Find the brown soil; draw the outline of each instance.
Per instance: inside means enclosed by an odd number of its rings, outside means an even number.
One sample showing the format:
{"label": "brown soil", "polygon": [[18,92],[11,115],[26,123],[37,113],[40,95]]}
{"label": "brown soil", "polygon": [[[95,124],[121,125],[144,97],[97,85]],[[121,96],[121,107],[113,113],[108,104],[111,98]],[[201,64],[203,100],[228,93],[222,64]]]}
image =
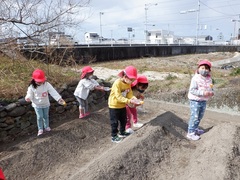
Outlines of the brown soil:
{"label": "brown soil", "polygon": [[150,99],[146,99],[144,105],[145,112],[138,111],[139,121],[144,123],[143,128],[135,129],[135,133],[124,139],[121,143],[117,144],[111,142],[110,133],[110,125],[107,104],[105,108],[92,113],[89,117],[82,119],[77,118],[77,113],[68,116],[63,120],[57,122],[58,118],[54,116],[54,121],[51,132],[45,134],[41,137],[36,137],[36,133],[17,140],[11,143],[0,144],[0,164],[8,180],[113,180],[117,179],[138,180],[165,180],[174,179],[185,180],[189,179],[200,180],[205,180],[226,179],[236,180],[240,179],[240,155],[239,151],[240,147],[240,114],[235,114],[225,113],[208,109],[200,125],[206,132],[199,141],[190,141],[186,139],[187,124],[189,117],[189,107],[184,105],[173,103],[168,103]]}
{"label": "brown soil", "polygon": [[146,123],[141,129],[135,129],[135,133],[128,137],[118,144],[112,143],[110,139],[110,127],[108,113],[108,109],[105,108],[93,113],[87,118],[83,120],[73,118],[66,122],[56,123],[51,132],[42,136],[41,138],[37,138],[35,134],[25,138],[11,145],[7,144],[1,144],[0,164],[4,171],[8,180],[37,180],[42,179],[61,180],[86,180],[97,179],[102,180],[109,179],[133,179],[137,180],[156,179],[180,179],[184,180],[189,179],[207,179],[211,180],[218,179],[240,179],[239,145],[240,146],[239,116],[213,111],[207,111],[204,118],[201,123],[202,128],[206,130],[205,134],[201,136],[201,140],[195,142],[185,139],[189,112],[188,106],[167,103],[148,99],[144,105],[145,113],[139,112],[139,121]]}

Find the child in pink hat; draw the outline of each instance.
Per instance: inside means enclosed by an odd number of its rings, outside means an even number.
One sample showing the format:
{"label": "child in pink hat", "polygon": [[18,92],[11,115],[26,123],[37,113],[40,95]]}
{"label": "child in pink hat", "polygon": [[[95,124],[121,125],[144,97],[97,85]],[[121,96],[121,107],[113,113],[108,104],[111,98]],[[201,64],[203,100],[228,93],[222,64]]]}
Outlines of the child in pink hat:
{"label": "child in pink hat", "polygon": [[197,70],[195,74],[192,78],[191,83],[189,88],[188,97],[190,101],[190,109],[191,113],[190,118],[188,125],[188,129],[187,138],[191,140],[198,140],[200,139],[200,135],[204,133],[204,130],[200,129],[199,126],[200,122],[204,115],[206,107],[206,104],[210,97],[214,96],[211,74],[210,75],[211,69],[211,64],[212,63],[205,59],[203,60],[199,61]]}

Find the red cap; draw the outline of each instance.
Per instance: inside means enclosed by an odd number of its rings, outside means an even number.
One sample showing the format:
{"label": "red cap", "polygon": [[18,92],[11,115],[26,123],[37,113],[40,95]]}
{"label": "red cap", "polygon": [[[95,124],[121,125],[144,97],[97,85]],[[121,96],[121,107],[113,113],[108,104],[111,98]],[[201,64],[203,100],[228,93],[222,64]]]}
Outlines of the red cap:
{"label": "red cap", "polygon": [[144,75],[140,75],[137,77],[138,83],[148,83],[148,80],[146,76]]}
{"label": "red cap", "polygon": [[138,83],[148,83],[148,80],[146,76],[144,75],[138,75],[136,80],[131,84],[132,87],[136,85]]}
{"label": "red cap", "polygon": [[37,82],[42,82],[46,81],[46,79],[44,71],[43,71],[40,69],[36,69],[32,74],[32,79],[33,79]]}
{"label": "red cap", "polygon": [[212,65],[211,66],[211,62],[206,59],[203,59],[205,60],[201,60],[198,64],[198,67],[202,65],[208,65],[210,69]]}
{"label": "red cap", "polygon": [[137,69],[133,66],[127,66],[124,70],[119,73],[118,76],[123,77],[123,76],[125,73],[127,77],[131,79],[136,79],[137,77]]}
{"label": "red cap", "polygon": [[95,71],[91,68],[93,67],[88,66],[84,66],[86,67],[83,67],[81,77],[82,80],[88,72],[89,73],[94,72]]}

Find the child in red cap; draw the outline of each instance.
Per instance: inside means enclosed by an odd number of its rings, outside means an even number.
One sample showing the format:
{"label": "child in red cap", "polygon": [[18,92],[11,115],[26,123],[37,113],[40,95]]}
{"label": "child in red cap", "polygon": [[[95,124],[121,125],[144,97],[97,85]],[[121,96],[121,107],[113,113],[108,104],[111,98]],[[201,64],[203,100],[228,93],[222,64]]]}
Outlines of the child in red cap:
{"label": "child in red cap", "polygon": [[[126,113],[126,104],[130,103],[135,104],[134,98],[135,99],[137,98],[133,96],[133,93],[131,87],[131,83],[136,80],[137,76],[137,70],[135,67],[131,66],[127,66],[127,67],[117,75],[121,77],[115,81],[112,86],[110,94],[108,101],[109,110],[111,126],[111,132],[112,142],[118,143],[121,142],[122,138],[127,136],[131,134],[125,131],[127,114]],[[118,129],[119,123],[120,124],[119,131]]]}
{"label": "child in red cap", "polygon": [[104,91],[104,87],[99,85],[99,83],[91,77],[93,77],[94,70],[93,68],[89,66],[84,66],[86,67],[83,67],[81,75],[80,80],[74,92],[74,94],[76,98],[79,103],[79,118],[83,118],[91,114],[90,113],[88,110],[88,103],[87,99],[90,92],[90,91],[95,90],[99,90]]}
{"label": "child in red cap", "polygon": [[203,129],[199,129],[199,126],[200,122],[204,115],[206,107],[206,103],[210,97],[212,97],[214,94],[212,87],[212,79],[210,74],[211,70],[211,64],[212,63],[207,60],[202,60],[198,63],[198,67],[197,70],[195,74],[192,78],[191,83],[189,88],[188,97],[190,101],[190,109],[191,113],[190,118],[188,125],[188,129],[187,138],[191,140],[198,140],[200,139],[200,135],[204,133]]}
{"label": "child in red cap", "polygon": [[[133,93],[134,96],[138,99],[142,101],[144,100],[144,94],[143,96],[144,91],[148,88],[148,80],[146,76],[142,75],[138,75],[137,78],[131,85]],[[143,124],[138,122],[137,114],[137,110],[136,106],[138,106],[141,104],[135,105],[129,104],[126,106],[127,114],[127,119],[126,128],[126,132],[131,133],[133,133],[133,130],[131,128],[131,119],[133,122],[133,127],[137,127],[138,128],[143,126]]]}
{"label": "child in red cap", "polygon": [[32,75],[32,79],[29,85],[25,99],[28,102],[32,102],[32,105],[35,111],[37,118],[38,132],[37,136],[39,136],[43,134],[43,129],[47,132],[51,131],[51,129],[49,126],[49,107],[50,109],[49,93],[59,104],[64,105],[66,104],[59,93],[56,91],[50,83],[46,81],[45,73],[41,69],[37,69],[33,71]]}

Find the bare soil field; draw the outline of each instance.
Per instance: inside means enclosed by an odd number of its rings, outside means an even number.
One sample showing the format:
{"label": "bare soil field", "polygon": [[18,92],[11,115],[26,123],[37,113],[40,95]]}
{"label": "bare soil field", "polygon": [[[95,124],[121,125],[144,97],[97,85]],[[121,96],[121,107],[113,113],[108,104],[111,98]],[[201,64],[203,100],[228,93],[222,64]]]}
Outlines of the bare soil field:
{"label": "bare soil field", "polygon": [[9,180],[37,180],[41,179],[62,180],[89,180],[94,179],[98,180],[129,179],[139,180],[156,179],[162,180],[171,179],[193,179],[197,180],[204,179],[210,180],[221,179],[240,179],[240,173],[239,148],[240,144],[239,123],[240,116],[212,111],[207,111],[203,120],[201,126],[206,132],[199,141],[195,142],[186,139],[187,123],[190,109],[186,106],[151,100],[149,98],[144,105],[145,113],[139,113],[139,121],[146,124],[140,129],[135,129],[135,133],[124,139],[121,143],[117,144],[112,143],[110,139],[110,127],[107,107],[94,113],[89,117],[83,120],[77,119],[77,115],[71,119],[63,123],[53,126],[53,131],[39,138],[34,135],[23,139],[19,142],[7,146],[1,145],[0,164]]}
{"label": "bare soil field", "polygon": [[[240,179],[240,116],[238,113],[224,112],[208,108],[200,125],[206,132],[199,141],[189,141],[186,137],[187,125],[189,117],[189,106],[178,103],[171,103],[158,100],[159,99],[148,97],[143,105],[144,111],[138,111],[139,122],[145,123],[143,127],[134,129],[134,133],[126,138],[119,144],[112,143],[110,135],[110,123],[108,110],[106,101],[106,107],[93,112],[90,116],[84,119],[78,119],[78,112],[66,116],[65,120],[59,121],[55,118],[52,127],[52,131],[43,135],[42,137],[36,137],[36,134],[27,136],[10,143],[5,143],[0,145],[0,164],[8,180],[114,180],[118,179],[137,180],[185,180],[189,179],[200,180],[228,180],[236,180]],[[156,74],[150,74],[154,77]],[[113,75],[110,71],[108,74]],[[172,66],[169,62],[168,66]]]}

